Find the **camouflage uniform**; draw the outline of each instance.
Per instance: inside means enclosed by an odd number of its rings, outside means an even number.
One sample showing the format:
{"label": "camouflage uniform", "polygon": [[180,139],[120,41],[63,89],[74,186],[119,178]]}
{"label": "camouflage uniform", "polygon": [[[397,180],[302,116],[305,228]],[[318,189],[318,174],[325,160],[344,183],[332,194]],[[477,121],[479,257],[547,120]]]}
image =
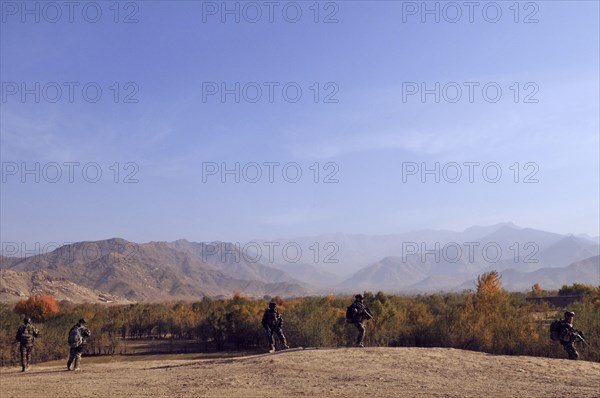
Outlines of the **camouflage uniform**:
{"label": "camouflage uniform", "polygon": [[82,353],[85,349],[86,341],[85,339],[91,335],[91,334],[88,328],[84,326],[85,322],[81,322],[81,319],[77,324],[72,327],[69,332],[69,336],[75,329],[79,329],[79,333],[81,334],[82,340],[81,344],[74,345],[70,345],[70,352],[67,367],[68,370],[71,370],[71,365],[74,361],[74,366],[73,370],[77,371],[81,368],[79,366]]}
{"label": "camouflage uniform", "polygon": [[560,343],[564,349],[567,353],[570,360],[578,360],[579,355],[574,346],[575,339],[577,338],[572,334],[580,332],[573,328],[572,324],[565,319],[561,320],[561,328]]}
{"label": "camouflage uniform", "polygon": [[23,325],[19,326],[16,336],[16,340],[20,343],[20,354],[22,370],[23,372],[29,369],[30,366],[31,354],[35,338],[39,336],[39,332],[35,326],[30,322],[29,318],[26,318]]}
{"label": "camouflage uniform", "polygon": [[358,334],[355,345],[358,347],[364,347],[364,341],[365,329],[366,331],[363,321],[373,319],[367,307],[363,304],[361,300],[355,300],[352,305],[354,314],[352,318],[352,322],[358,330]]}
{"label": "camouflage uniform", "polygon": [[262,321],[262,325],[265,329],[270,347],[270,351],[275,351],[275,340],[274,335],[277,335],[280,341],[283,348],[285,349],[289,348],[282,330],[282,324],[283,320],[281,316],[274,306],[270,305],[270,308],[266,309],[263,316]]}

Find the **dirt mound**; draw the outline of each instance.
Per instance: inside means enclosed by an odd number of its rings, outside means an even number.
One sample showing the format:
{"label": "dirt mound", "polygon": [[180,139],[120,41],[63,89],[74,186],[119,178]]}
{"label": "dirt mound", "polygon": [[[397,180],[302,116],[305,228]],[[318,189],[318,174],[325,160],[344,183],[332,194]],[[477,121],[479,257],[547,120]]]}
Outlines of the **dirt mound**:
{"label": "dirt mound", "polygon": [[30,372],[21,375],[16,368],[2,370],[2,397],[42,396],[47,397],[63,397],[74,393],[80,396],[143,397],[278,397],[289,396],[338,397],[364,396],[375,397],[411,397],[416,396],[439,397],[517,397],[596,397],[600,396],[600,363],[519,356],[497,356],[477,352],[440,348],[379,348],[349,349],[342,348],[304,350],[234,358],[195,360],[154,360],[92,364],[84,358],[81,372],[67,372],[64,365],[45,364],[34,366]]}

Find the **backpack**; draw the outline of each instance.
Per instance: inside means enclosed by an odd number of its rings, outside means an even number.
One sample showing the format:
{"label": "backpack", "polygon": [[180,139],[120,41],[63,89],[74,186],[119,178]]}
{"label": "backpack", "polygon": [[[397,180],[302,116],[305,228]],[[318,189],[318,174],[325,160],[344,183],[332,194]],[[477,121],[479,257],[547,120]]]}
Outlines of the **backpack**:
{"label": "backpack", "polygon": [[348,305],[346,312],[346,321],[350,323],[354,323],[355,322],[356,308],[354,304],[353,304],[349,306]]}
{"label": "backpack", "polygon": [[83,343],[83,337],[81,333],[80,328],[79,326],[74,326],[70,331],[68,337],[68,343],[72,348],[76,348],[82,345]]}
{"label": "backpack", "polygon": [[560,320],[556,320],[551,323],[550,328],[550,336],[551,340],[555,341],[559,341],[561,338],[561,336],[563,328],[562,322]]}

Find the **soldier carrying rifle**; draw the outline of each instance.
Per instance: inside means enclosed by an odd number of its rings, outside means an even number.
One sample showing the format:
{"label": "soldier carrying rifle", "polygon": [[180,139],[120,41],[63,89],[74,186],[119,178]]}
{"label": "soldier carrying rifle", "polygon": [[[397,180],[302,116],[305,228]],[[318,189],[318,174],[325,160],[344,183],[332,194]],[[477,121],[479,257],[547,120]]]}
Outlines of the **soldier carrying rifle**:
{"label": "soldier carrying rifle", "polygon": [[567,353],[570,360],[578,360],[579,355],[574,346],[574,342],[579,341],[586,343],[584,337],[583,332],[578,330],[573,327],[573,321],[575,313],[571,311],[564,312],[564,319],[560,320],[556,326],[556,330],[560,344],[561,344]]}
{"label": "soldier carrying rifle", "polygon": [[346,318],[347,322],[355,325],[358,330],[358,334],[357,339],[355,345],[357,347],[364,347],[364,343],[365,327],[363,321],[373,319],[373,317],[368,309],[364,304],[364,297],[360,294],[355,295],[355,300],[347,309],[346,314]]}
{"label": "soldier carrying rifle", "polygon": [[[85,325],[87,324],[86,320],[82,318],[70,329],[68,336],[68,341],[70,348],[70,352],[66,370],[80,371],[80,363],[81,357],[87,343],[86,339],[91,336],[90,330]],[[74,362],[74,366],[72,369],[71,366]]]}
{"label": "soldier carrying rifle", "polygon": [[275,342],[274,335],[277,335],[284,350],[290,348],[287,344],[286,339],[283,333],[282,328],[283,319],[279,313],[276,308],[276,303],[271,302],[268,309],[265,310],[262,320],[262,325],[265,329],[270,347],[269,352],[271,353],[275,351]]}
{"label": "soldier carrying rifle", "polygon": [[30,367],[31,354],[35,340],[39,335],[38,329],[34,326],[29,317],[25,317],[22,325],[18,328],[17,333],[15,338],[20,344],[20,354],[21,358],[22,372],[28,371]]}

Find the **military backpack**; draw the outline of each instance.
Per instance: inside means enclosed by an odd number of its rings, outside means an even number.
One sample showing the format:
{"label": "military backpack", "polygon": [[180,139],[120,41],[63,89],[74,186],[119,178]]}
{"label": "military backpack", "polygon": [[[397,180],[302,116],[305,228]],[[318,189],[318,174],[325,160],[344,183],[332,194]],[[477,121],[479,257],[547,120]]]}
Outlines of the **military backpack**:
{"label": "military backpack", "polygon": [[83,343],[83,337],[79,326],[74,326],[70,331],[68,337],[68,344],[69,344],[71,348],[76,348],[82,345]]}
{"label": "military backpack", "polygon": [[354,303],[347,307],[346,314],[346,321],[350,323],[354,323],[358,311]]}
{"label": "military backpack", "polygon": [[550,336],[551,340],[555,341],[559,341],[561,339],[561,335],[563,331],[563,325],[561,321],[559,320],[554,320],[550,325]]}

